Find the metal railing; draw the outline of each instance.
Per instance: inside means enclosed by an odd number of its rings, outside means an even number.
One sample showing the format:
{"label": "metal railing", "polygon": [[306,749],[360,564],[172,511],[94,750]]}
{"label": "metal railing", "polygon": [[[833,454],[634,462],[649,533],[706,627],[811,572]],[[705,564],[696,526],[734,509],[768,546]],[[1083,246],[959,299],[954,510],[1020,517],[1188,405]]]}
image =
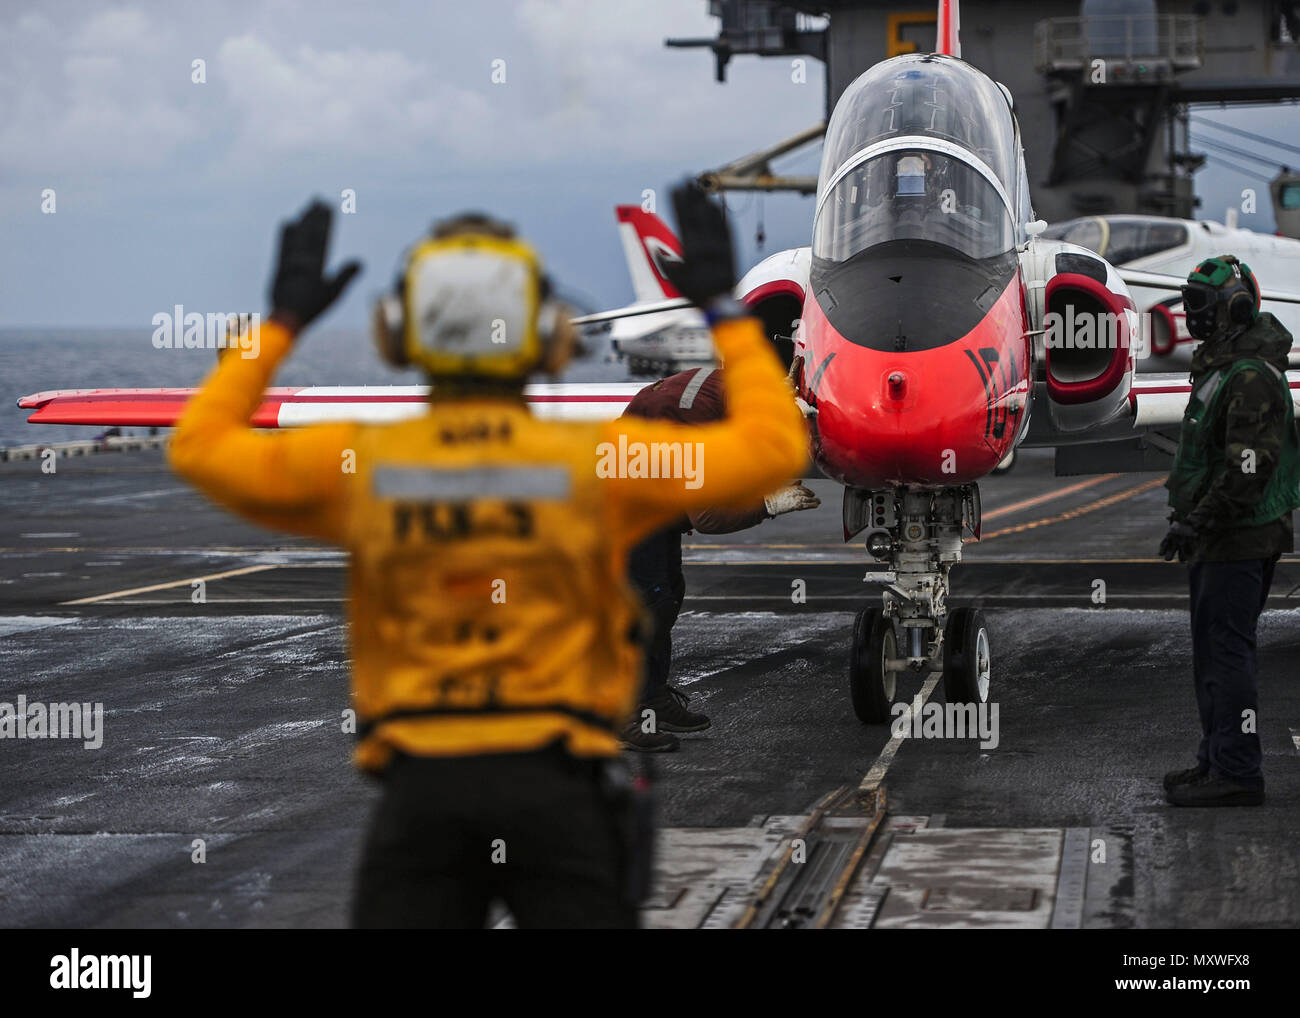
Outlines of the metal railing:
{"label": "metal railing", "polygon": [[1101,59],[1114,68],[1145,65],[1151,72],[1189,70],[1201,66],[1204,53],[1203,20],[1195,15],[1116,15],[1045,19],[1035,25],[1035,67],[1041,74],[1089,68],[1094,60]]}

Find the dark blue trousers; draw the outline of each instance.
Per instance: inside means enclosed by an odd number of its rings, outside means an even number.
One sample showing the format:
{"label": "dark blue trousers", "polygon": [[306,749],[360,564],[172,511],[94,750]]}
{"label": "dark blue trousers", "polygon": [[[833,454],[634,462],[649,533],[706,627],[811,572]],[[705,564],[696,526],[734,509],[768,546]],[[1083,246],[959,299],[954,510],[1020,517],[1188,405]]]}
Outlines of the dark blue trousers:
{"label": "dark blue trousers", "polygon": [[1211,773],[1251,787],[1263,788],[1262,753],[1256,728],[1258,719],[1258,685],[1256,655],[1256,633],[1258,618],[1264,608],[1278,557],[1266,559],[1191,563],[1189,570],[1194,683],[1202,730],[1198,758],[1201,768],[1209,768]]}
{"label": "dark blue trousers", "polygon": [[682,565],[682,533],[679,525],[673,524],[649,537],[632,549],[629,555],[629,577],[633,586],[640,592],[646,607],[653,618],[654,630],[646,650],[641,703],[647,702],[663,692],[668,683],[672,659],[672,631],[684,600],[685,582]]}

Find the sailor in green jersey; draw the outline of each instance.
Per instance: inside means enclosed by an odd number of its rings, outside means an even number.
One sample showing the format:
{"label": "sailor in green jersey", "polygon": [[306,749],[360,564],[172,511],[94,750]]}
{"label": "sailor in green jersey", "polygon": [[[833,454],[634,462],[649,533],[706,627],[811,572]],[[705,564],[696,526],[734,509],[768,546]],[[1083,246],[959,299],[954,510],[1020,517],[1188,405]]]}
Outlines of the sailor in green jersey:
{"label": "sailor in green jersey", "polygon": [[1286,370],[1292,336],[1272,315],[1260,312],[1259,286],[1249,268],[1230,255],[1204,260],[1189,276],[1183,292],[1188,331],[1202,342],[1193,357],[1190,395],[1174,465],[1168,480],[1171,527],[1160,548],[1163,558],[1189,562],[1194,683],[1202,731],[1196,766],[1164,776],[1168,802],[1182,806],[1260,805],[1264,798],[1261,748],[1257,728],[1256,628],[1280,554],[1294,549],[1291,512],[1300,505],[1300,450]]}

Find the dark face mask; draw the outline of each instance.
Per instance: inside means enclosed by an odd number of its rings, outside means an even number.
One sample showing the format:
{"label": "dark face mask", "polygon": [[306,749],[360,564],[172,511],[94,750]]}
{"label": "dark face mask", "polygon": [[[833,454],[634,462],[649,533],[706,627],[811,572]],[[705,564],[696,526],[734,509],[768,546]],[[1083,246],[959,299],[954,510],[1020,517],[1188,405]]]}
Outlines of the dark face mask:
{"label": "dark face mask", "polygon": [[1226,286],[1216,288],[1200,284],[1185,285],[1182,289],[1183,305],[1188,332],[1193,338],[1204,341],[1212,339],[1219,335],[1235,334],[1248,328],[1256,317],[1254,293],[1246,284],[1239,280],[1230,280]]}
{"label": "dark face mask", "polygon": [[1215,289],[1203,286],[1191,285],[1182,288],[1183,302],[1186,326],[1190,335],[1196,340],[1207,340],[1213,337],[1219,325],[1219,292]]}

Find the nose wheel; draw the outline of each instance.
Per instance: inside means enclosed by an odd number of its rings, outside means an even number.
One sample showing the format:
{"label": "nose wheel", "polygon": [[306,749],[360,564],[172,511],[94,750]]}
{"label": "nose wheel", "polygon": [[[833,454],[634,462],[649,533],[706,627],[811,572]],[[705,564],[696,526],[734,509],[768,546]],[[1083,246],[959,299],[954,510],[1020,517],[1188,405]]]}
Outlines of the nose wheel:
{"label": "nose wheel", "polygon": [[985,703],[989,697],[991,662],[990,642],[984,617],[980,610],[964,607],[955,609],[949,614],[944,633],[943,664],[943,680],[945,696],[949,703]]}
{"label": "nose wheel", "polygon": [[890,661],[898,658],[898,648],[891,620],[879,607],[870,607],[859,612],[856,617],[851,648],[849,679],[852,704],[856,717],[864,723],[877,724],[889,721],[896,693],[896,673],[888,668]]}
{"label": "nose wheel", "polygon": [[[870,607],[859,612],[855,620],[850,658],[849,681],[852,705],[856,716],[863,724],[889,723],[897,696],[897,669],[907,659],[900,657],[893,622],[879,607]],[[988,702],[991,676],[991,644],[985,619],[981,611],[965,607],[952,610],[945,624],[941,659],[944,694],[948,704],[976,704]]]}

